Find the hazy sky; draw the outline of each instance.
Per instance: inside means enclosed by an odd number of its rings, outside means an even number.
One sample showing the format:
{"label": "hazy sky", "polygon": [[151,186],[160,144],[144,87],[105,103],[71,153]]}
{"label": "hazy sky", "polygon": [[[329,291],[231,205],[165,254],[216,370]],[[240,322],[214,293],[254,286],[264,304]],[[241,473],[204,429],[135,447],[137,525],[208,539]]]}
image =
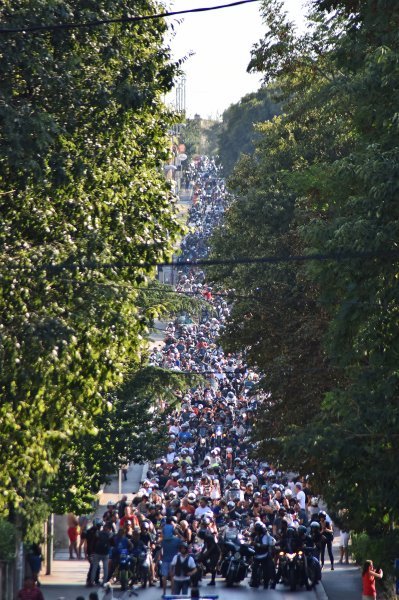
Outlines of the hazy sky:
{"label": "hazy sky", "polygon": [[[178,19],[168,21],[174,24],[176,33],[171,45],[175,58],[181,58],[193,51],[194,55],[188,59],[184,66],[187,79],[186,86],[186,102],[187,116],[192,117],[196,112],[204,118],[220,116],[229,105],[238,101],[244,95],[259,88],[260,76],[246,73],[246,68],[249,62],[251,46],[262,37],[265,30],[259,13],[260,2],[253,3],[210,12],[184,15]],[[224,4],[234,0],[170,0],[171,10],[180,10]],[[300,24],[303,13],[302,0],[285,0],[286,7],[290,15]]]}

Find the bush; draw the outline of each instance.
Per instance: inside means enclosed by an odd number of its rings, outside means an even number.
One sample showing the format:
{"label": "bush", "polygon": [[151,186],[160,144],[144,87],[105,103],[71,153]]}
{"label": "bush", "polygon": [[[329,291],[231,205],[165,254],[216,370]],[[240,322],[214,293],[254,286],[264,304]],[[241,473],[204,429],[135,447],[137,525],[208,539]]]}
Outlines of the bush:
{"label": "bush", "polygon": [[15,556],[16,546],[16,542],[15,529],[13,525],[3,519],[0,519],[0,560],[12,560]]}
{"label": "bush", "polygon": [[396,598],[394,591],[394,585],[395,577],[399,575],[395,573],[394,562],[395,558],[399,558],[399,530],[395,530],[380,536],[372,536],[366,533],[352,534],[352,554],[357,563],[362,566],[365,560],[372,559],[376,569],[383,568],[384,576],[382,581],[378,580],[377,584],[383,592],[385,598]]}

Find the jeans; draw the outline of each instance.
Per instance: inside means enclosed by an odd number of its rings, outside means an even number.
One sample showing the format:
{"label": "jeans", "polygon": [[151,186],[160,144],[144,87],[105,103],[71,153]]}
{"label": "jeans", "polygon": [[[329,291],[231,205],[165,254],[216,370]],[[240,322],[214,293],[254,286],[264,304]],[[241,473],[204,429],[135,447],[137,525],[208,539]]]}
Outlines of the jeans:
{"label": "jeans", "polygon": [[324,564],[325,549],[327,546],[327,551],[330,559],[331,565],[332,567],[334,564],[334,558],[332,550],[332,539],[324,541],[323,540],[321,547],[321,562],[320,560],[322,567]]}
{"label": "jeans", "polygon": [[187,595],[188,593],[189,583],[189,579],[187,579],[182,581],[178,581],[174,580],[174,585],[173,594],[178,595],[182,594],[183,595]]}
{"label": "jeans", "polygon": [[96,554],[96,552],[93,556],[93,560],[92,564],[91,573],[90,583],[94,584],[95,575],[99,566],[100,562],[102,562],[103,568],[103,583],[106,583],[108,580],[108,565],[109,559],[108,554],[104,555]]}

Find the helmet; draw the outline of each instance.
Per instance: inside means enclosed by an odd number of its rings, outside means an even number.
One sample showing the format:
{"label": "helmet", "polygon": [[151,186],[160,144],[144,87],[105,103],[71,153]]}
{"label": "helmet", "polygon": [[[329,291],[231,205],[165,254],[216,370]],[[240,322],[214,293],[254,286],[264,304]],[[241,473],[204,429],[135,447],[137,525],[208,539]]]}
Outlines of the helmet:
{"label": "helmet", "polygon": [[312,521],[310,524],[310,528],[313,529],[319,529],[319,531],[321,527],[319,522],[317,521]]}
{"label": "helmet", "polygon": [[230,510],[231,509],[235,508],[235,503],[233,501],[229,501],[227,504],[227,506]]}
{"label": "helmet", "polygon": [[183,548],[187,549],[188,548],[188,544],[184,541],[181,541],[179,545],[179,548]]}
{"label": "helmet", "polygon": [[101,518],[97,517],[93,519],[93,525],[96,527],[101,527],[103,524],[103,522]]}
{"label": "helmet", "polygon": [[326,518],[327,516],[327,515],[325,511],[321,511],[318,513],[318,517],[321,518]]}
{"label": "helmet", "polygon": [[259,522],[256,522],[254,526],[254,531],[257,533],[263,533],[267,530],[266,529],[263,523]]}
{"label": "helmet", "polygon": [[195,493],[191,492],[188,495],[187,493],[187,498],[189,502],[190,503],[194,503],[196,501],[196,497]]}
{"label": "helmet", "polygon": [[236,489],[240,489],[240,482],[237,478],[236,480],[233,480],[232,485],[233,488]]}
{"label": "helmet", "polygon": [[293,494],[292,495],[292,490],[290,488],[286,488],[284,493],[286,498],[291,498]]}
{"label": "helmet", "polygon": [[302,536],[307,534],[307,527],[303,525],[300,525],[297,530],[299,535]]}
{"label": "helmet", "polygon": [[169,493],[169,498],[171,499],[175,499],[177,496],[177,492],[175,490],[171,490]]}
{"label": "helmet", "polygon": [[295,528],[291,526],[287,528],[287,537],[292,538],[290,537],[294,537],[296,532]]}
{"label": "helmet", "polygon": [[312,497],[311,500],[311,506],[314,507],[318,507],[318,498],[316,497]]}
{"label": "helmet", "polygon": [[107,503],[107,507],[109,508],[115,506],[116,504],[113,500],[109,500]]}

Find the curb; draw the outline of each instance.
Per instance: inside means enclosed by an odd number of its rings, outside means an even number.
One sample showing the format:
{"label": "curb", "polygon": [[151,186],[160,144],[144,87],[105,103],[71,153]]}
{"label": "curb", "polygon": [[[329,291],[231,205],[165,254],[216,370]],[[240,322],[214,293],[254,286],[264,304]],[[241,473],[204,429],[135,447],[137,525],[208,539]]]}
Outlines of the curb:
{"label": "curb", "polygon": [[322,582],[321,580],[313,589],[318,600],[328,600],[328,597]]}

